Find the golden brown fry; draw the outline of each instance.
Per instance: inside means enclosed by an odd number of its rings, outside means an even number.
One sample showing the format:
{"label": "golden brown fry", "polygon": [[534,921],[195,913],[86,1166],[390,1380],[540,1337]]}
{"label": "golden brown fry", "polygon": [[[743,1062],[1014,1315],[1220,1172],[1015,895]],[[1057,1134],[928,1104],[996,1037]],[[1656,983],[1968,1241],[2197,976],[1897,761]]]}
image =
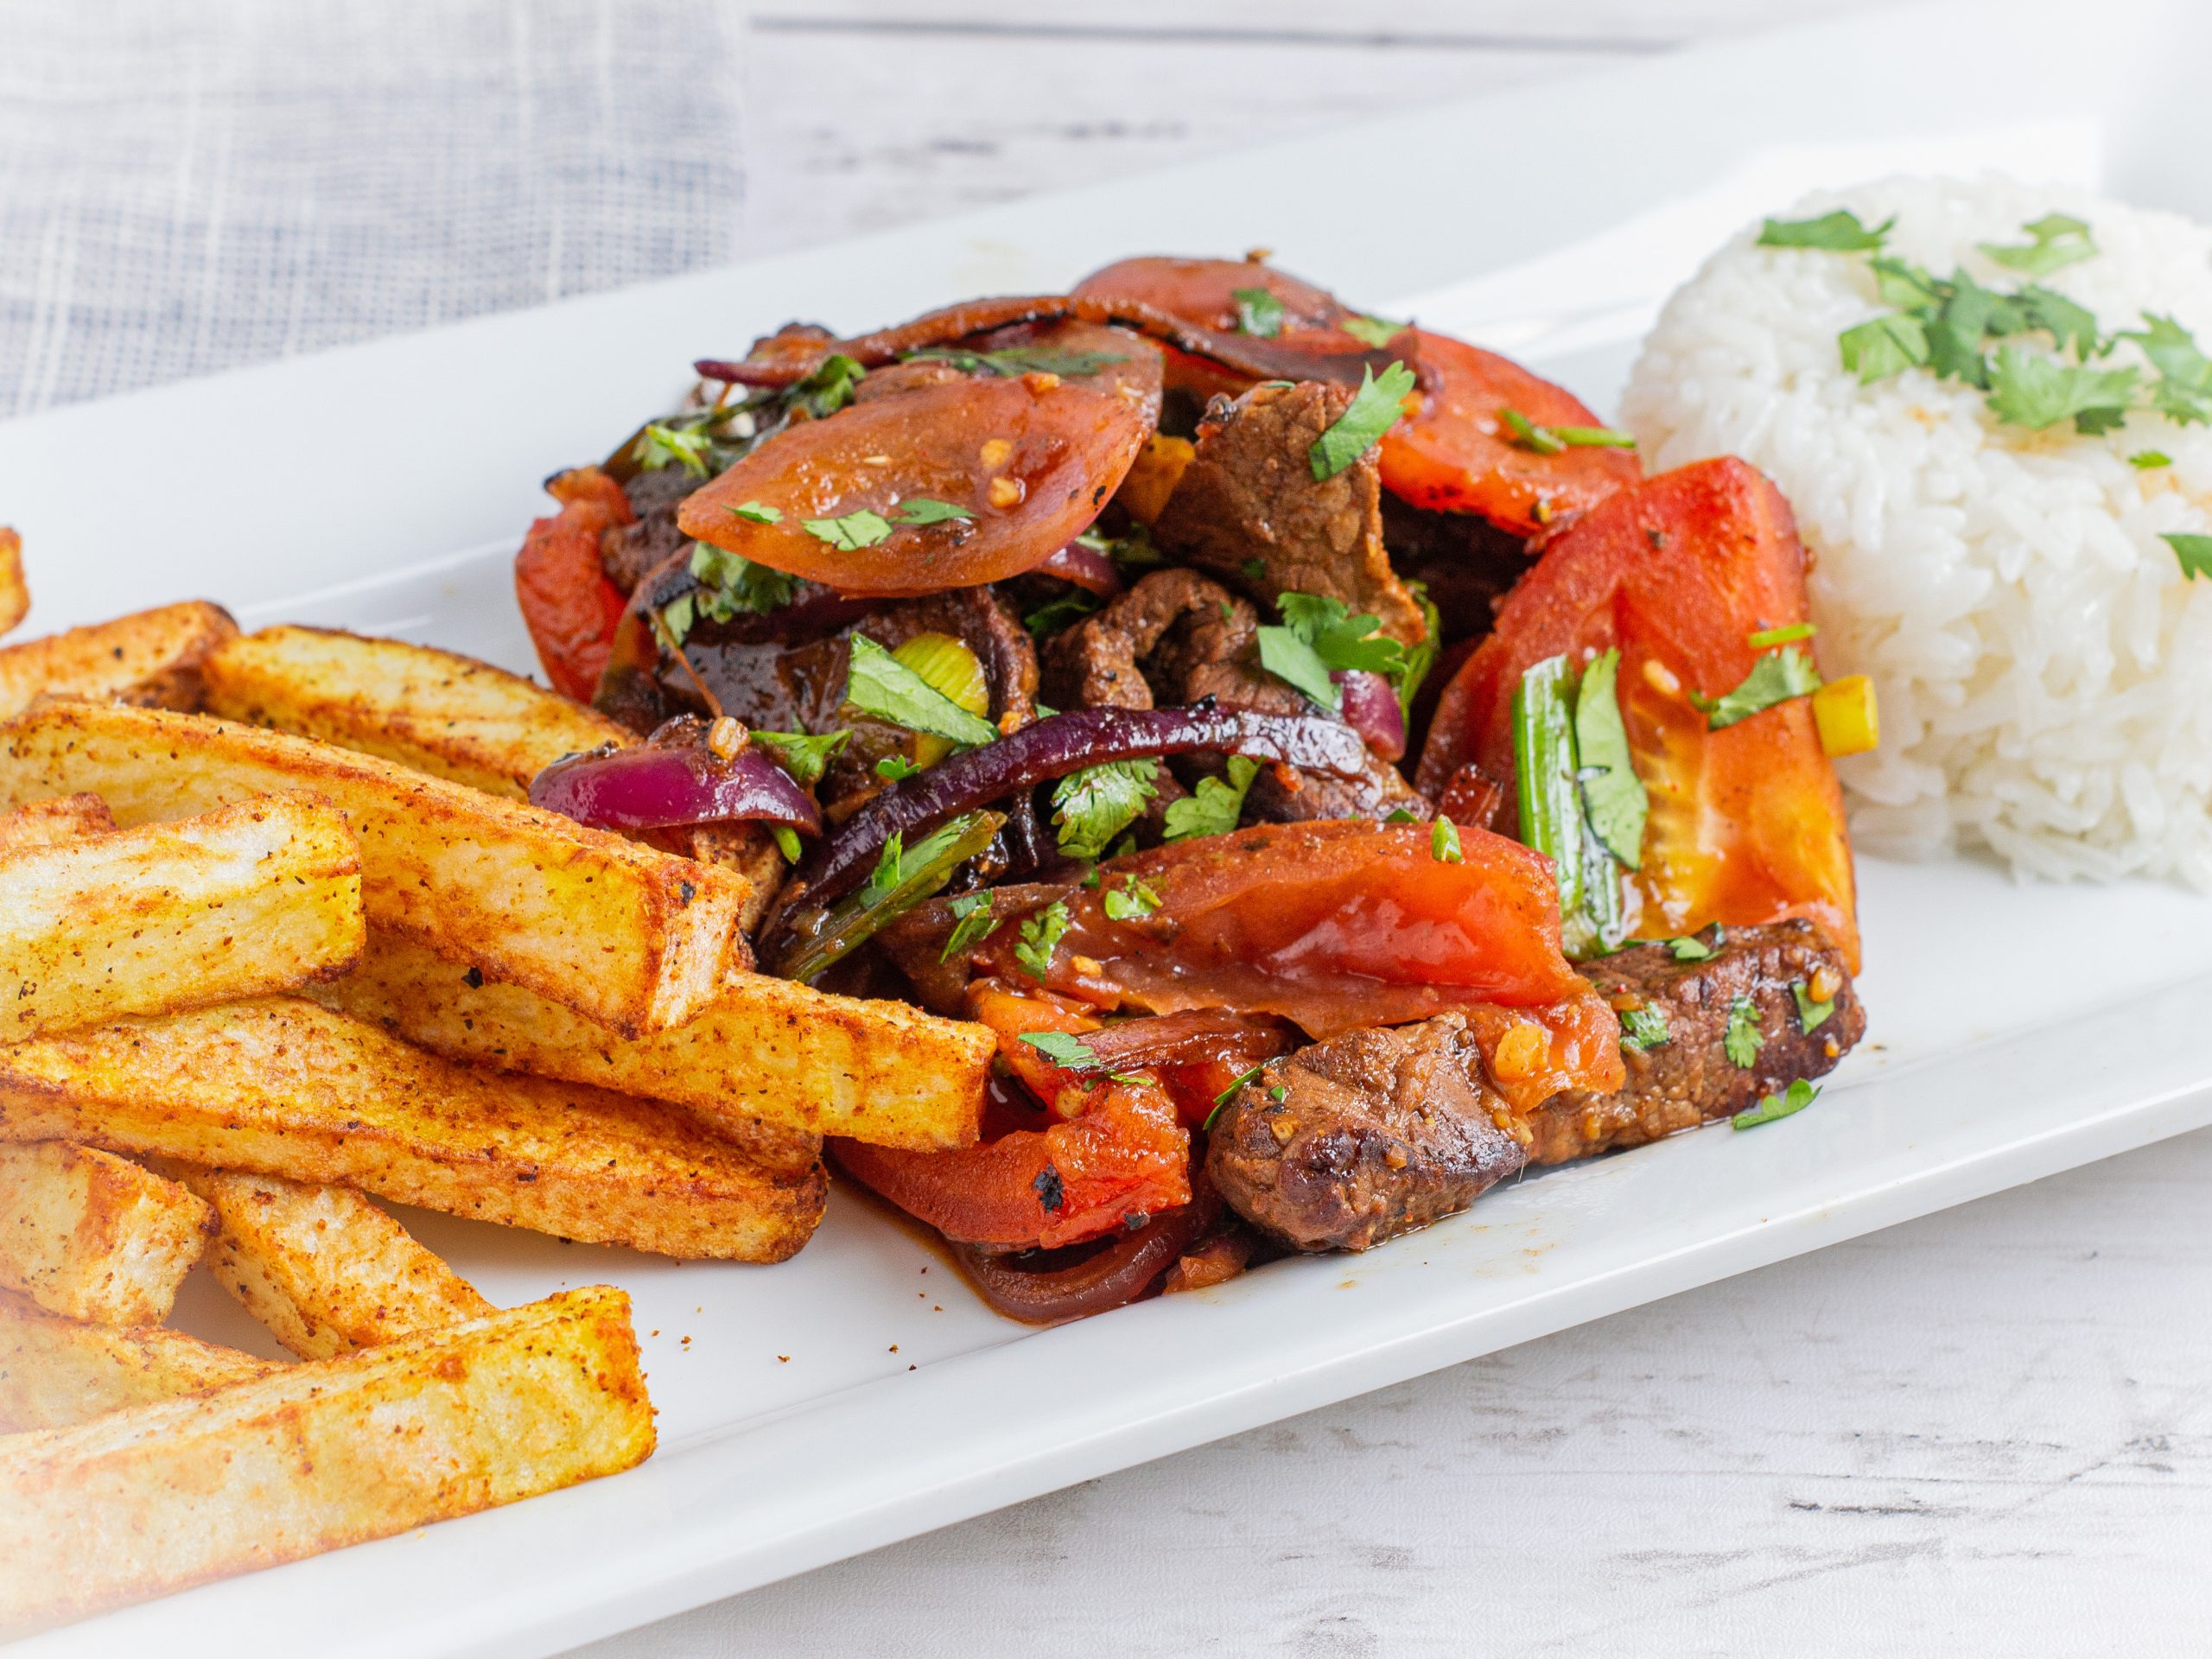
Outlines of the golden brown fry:
{"label": "golden brown fry", "polygon": [[492,1507],[633,1466],[652,1454],[655,1434],[625,1294],[594,1287],[338,1359],[289,1367],[207,1395],[136,1408],[72,1427],[16,1437],[0,1445],[0,1628],[29,1628]]}
{"label": "golden brown fry", "polygon": [[270,1362],[156,1325],[130,1328],[90,1323],[46,1312],[15,1293],[0,1291],[0,1434],[67,1427],[108,1412],[169,1399],[266,1375],[279,1368]]}
{"label": "golden brown fry", "polygon": [[30,598],[24,577],[19,535],[10,528],[0,525],[0,635],[11,631],[22,621],[29,610]]}
{"label": "golden brown fry", "polygon": [[359,957],[365,936],[358,845],[337,810],[306,796],[263,797],[192,818],[0,855],[0,1040],[16,1040],[130,1014],[162,1012],[284,989],[343,972]]}
{"label": "golden brown fry", "polygon": [[79,794],[35,802],[0,813],[0,855],[29,848],[58,846],[92,835],[110,833],[118,828],[105,804],[95,795]]}
{"label": "golden brown fry", "polygon": [[71,696],[173,709],[196,709],[201,698],[200,665],[211,651],[237,632],[236,624],[219,606],[189,601],[0,648],[0,716],[14,715],[43,696]]}
{"label": "golden brown fry", "polygon": [[122,1158],[80,1146],[44,1141],[0,1146],[0,1287],[21,1292],[53,1312],[83,1319],[124,1325],[156,1325],[168,1317],[178,1286],[215,1230],[210,1206],[182,1188]]}
{"label": "golden brown fry", "polygon": [[819,1221],[827,1187],[814,1141],[765,1128],[742,1140],[709,1133],[681,1111],[582,1086],[475,1071],[418,1051],[375,1027],[296,998],[272,997],[193,1013],[122,1021],[0,1050],[0,1141],[66,1139],[191,1163],[359,1187],[395,1200],[588,1242],[611,1243],[677,1257],[779,1261],[798,1250]]}
{"label": "golden brown fry", "polygon": [[203,666],[207,711],[337,744],[517,800],[526,798],[530,779],[555,760],[609,742],[626,747],[636,740],[626,728],[589,708],[477,659],[402,641],[284,625],[233,639],[214,652]]}
{"label": "golden brown fry", "polygon": [[364,899],[371,919],[496,977],[525,986],[594,1021],[632,1036],[680,1023],[713,996],[729,958],[746,885],[739,876],[389,762],[316,741],[196,715],[79,702],[44,704],[0,726],[0,808],[75,790],[98,792],[124,824],[168,819],[269,792],[309,789],[341,810],[360,843]]}
{"label": "golden brown fry", "polygon": [[983,1027],[931,1015],[901,1002],[839,997],[769,976],[734,974],[715,1001],[685,1025],[631,1042],[616,1038],[522,988],[470,976],[410,941],[372,929],[369,950],[353,974],[312,988],[312,996],[449,1057],[675,1103],[733,1132],[760,1122],[926,1151],[966,1146],[976,1141],[995,1039]]}
{"label": "golden brown fry", "polygon": [[401,1224],[356,1190],[232,1171],[209,1170],[162,1160],[161,1170],[213,1206],[219,1230],[206,1256],[213,1276],[289,1351],[305,1359],[328,1358],[404,1336],[486,1316],[497,1310],[442,1259],[416,1242]]}

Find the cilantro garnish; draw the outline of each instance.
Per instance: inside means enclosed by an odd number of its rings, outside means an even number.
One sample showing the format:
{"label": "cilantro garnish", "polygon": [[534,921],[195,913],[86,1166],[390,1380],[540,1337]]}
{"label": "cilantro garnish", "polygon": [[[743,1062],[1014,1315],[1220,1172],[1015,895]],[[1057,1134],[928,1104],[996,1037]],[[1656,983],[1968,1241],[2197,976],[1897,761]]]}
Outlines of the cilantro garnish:
{"label": "cilantro garnish", "polygon": [[1065,1201],[1065,1188],[1062,1178],[1053,1164],[1047,1161],[1031,1184],[1046,1211],[1057,1213],[1062,1210]]}
{"label": "cilantro garnish", "polygon": [[1761,1014],[1749,994],[1738,994],[1731,1002],[1723,1044],[1727,1058],[1740,1069],[1749,1069],[1755,1065],[1766,1039],[1760,1033]]}
{"label": "cilantro garnish", "polygon": [[1072,1034],[1055,1030],[1020,1033],[1017,1040],[1035,1048],[1057,1065],[1071,1070],[1093,1070],[1100,1068],[1103,1063],[1088,1045]]}
{"label": "cilantro garnish", "polygon": [[974,747],[995,741],[998,728],[952,701],[865,634],[853,635],[845,702],[864,713],[910,730],[940,737]]}
{"label": "cilantro garnish", "polygon": [[1260,767],[1258,762],[1246,756],[1230,756],[1226,762],[1226,780],[1214,777],[1201,778],[1193,794],[1167,804],[1165,817],[1165,837],[1169,842],[1229,833],[1236,828],[1247,792]]}
{"label": "cilantro garnish", "polygon": [[1718,924],[1711,930],[1714,937],[1710,946],[1695,935],[1678,937],[1663,941],[1676,961],[1691,962],[1707,960],[1716,955],[1718,948],[1725,942],[1725,931]]}
{"label": "cilantro garnish", "polygon": [[1101,601],[1092,595],[1077,589],[1027,613],[1023,619],[1025,627],[1033,638],[1039,640],[1090,615],[1101,607]]}
{"label": "cilantro garnish", "polygon": [[1573,715],[1580,785],[1589,825],[1615,860],[1630,869],[1640,868],[1640,849],[1649,810],[1649,794],[1634,768],[1616,690],[1620,651],[1610,648],[1587,664],[1576,693]]}
{"label": "cilantro garnish", "polygon": [[1980,245],[1982,251],[1995,263],[2037,278],[2067,266],[2094,257],[2098,251],[2089,235],[2089,226],[2083,221],[2066,215],[2053,213],[2022,227],[2031,239],[2029,244],[2014,245]]}
{"label": "cilantro garnish", "polygon": [[1796,1008],[1802,1033],[1809,1034],[1833,1016],[1834,1010],[1834,999],[1817,1000],[1811,995],[1809,987],[1805,982],[1792,982],[1790,988]]}
{"label": "cilantro garnish", "polygon": [[674,462],[702,479],[709,475],[709,454],[713,442],[703,424],[679,429],[659,423],[649,423],[643,429],[632,451],[632,461],[644,470],[658,471]]}
{"label": "cilantro garnish", "polygon": [[2001,421],[2031,429],[2042,429],[2071,416],[2079,431],[2088,435],[2109,430],[2125,419],[2139,374],[2133,367],[2100,371],[2063,365],[2048,357],[2009,344],[1999,348],[1990,364],[1989,408]]}
{"label": "cilantro garnish", "polygon": [[1791,1082],[1784,1092],[1763,1098],[1757,1106],[1734,1115],[1731,1120],[1732,1128],[1738,1130],[1751,1128],[1802,1111],[1817,1099],[1821,1090],[1801,1077]]}
{"label": "cilantro garnish", "polygon": [[1236,303],[1239,333],[1254,337],[1274,338],[1281,334],[1287,311],[1280,299],[1265,287],[1249,287],[1232,290],[1232,297]]}
{"label": "cilantro garnish", "polygon": [[663,624],[672,641],[680,645],[699,618],[726,623],[740,613],[762,614],[790,603],[799,579],[709,543],[694,543],[688,569],[699,588],[679,596],[661,609]]}
{"label": "cilantro garnish", "polygon": [[2130,466],[2139,470],[2146,470],[2171,466],[2171,457],[2164,453],[2155,449],[2145,449],[2130,454],[2127,458]]}
{"label": "cilantro garnish", "polygon": [[1632,449],[1637,447],[1633,435],[1612,429],[1596,427],[1539,425],[1515,409],[1502,406],[1497,412],[1498,418],[1518,446],[1544,455],[1556,455],[1573,447],[1593,447]]}
{"label": "cilantro garnish", "polygon": [[1378,380],[1370,367],[1363,370],[1363,381],[1350,406],[1310,447],[1308,460],[1314,480],[1325,482],[1353,465],[1375,445],[1404,413],[1404,401],[1414,390],[1417,378],[1402,361],[1393,361]]}
{"label": "cilantro garnish", "polygon": [[852,736],[849,729],[820,735],[795,733],[755,731],[751,734],[751,741],[768,750],[778,765],[800,785],[810,785],[820,780],[830,759]]}
{"label": "cilantro garnish", "polygon": [[1796,220],[1765,219],[1755,245],[1775,247],[1811,248],[1840,251],[1869,251],[1882,246],[1887,233],[1897,223],[1894,216],[1870,231],[1852,211],[1839,209],[1813,219]]}
{"label": "cilantro garnish", "polygon": [[1790,645],[1762,655],[1742,683],[1716,700],[1692,694],[1692,703],[1707,715],[1708,729],[1719,730],[1789,700],[1819,691],[1822,683],[1809,658]]}
{"label": "cilantro garnish", "polygon": [[1387,346],[1390,341],[1411,325],[1367,315],[1355,315],[1341,321],[1338,327],[1371,348],[1380,349]]}
{"label": "cilantro garnish", "polygon": [[955,520],[972,520],[975,515],[970,510],[949,502],[925,497],[914,497],[901,503],[898,510],[898,522],[915,525],[927,525]]}
{"label": "cilantro garnish", "polygon": [[982,353],[957,347],[932,347],[908,353],[906,361],[943,360],[968,373],[988,372],[1005,378],[1030,372],[1048,373],[1070,378],[1094,376],[1105,367],[1128,360],[1122,354],[1090,352],[1057,351],[1046,348],[1015,347]]}
{"label": "cilantro garnish", "polygon": [[1856,373],[1863,385],[1890,378],[1908,367],[1929,364],[1931,349],[1925,324],[1920,319],[1902,312],[1874,319],[1845,331],[1838,337],[1842,363],[1846,370]]}
{"label": "cilantro garnish", "polygon": [[1072,859],[1096,859],[1111,841],[1142,813],[1146,803],[1157,793],[1158,761],[1148,758],[1100,763],[1062,777],[1052,793],[1059,851]]}
{"label": "cilantro garnish", "polygon": [[881,543],[890,537],[893,527],[888,519],[869,509],[861,509],[843,516],[804,519],[801,525],[810,535],[842,550],[858,550]]}
{"label": "cilantro garnish", "polygon": [[1202,1129],[1210,1131],[1216,1118],[1240,1090],[1261,1075],[1268,1063],[1263,1061],[1235,1079],[1216,1096],[1213,1106],[1202,1125]]}
{"label": "cilantro garnish", "polygon": [[1108,918],[1118,921],[1139,919],[1157,911],[1163,902],[1160,895],[1147,884],[1135,876],[1126,877],[1122,887],[1105,889],[1103,898],[1103,909]]}
{"label": "cilantro garnish", "polygon": [[1046,980],[1054,951],[1071,923],[1065,901],[1057,900],[1022,924],[1014,955],[1020,969],[1041,983]]}
{"label": "cilantro garnish", "polygon": [[868,371],[854,358],[840,353],[832,353],[813,372],[791,385],[783,395],[786,409],[801,410],[818,420],[836,412],[852,402],[854,389]]}
{"label": "cilantro garnish", "polygon": [[876,761],[873,769],[876,776],[894,784],[919,774],[923,769],[904,755],[894,754],[883,757]]}
{"label": "cilantro garnish", "polygon": [[2198,534],[2167,533],[2160,537],[2173,549],[2186,578],[2212,580],[2212,536]]}
{"label": "cilantro garnish", "polygon": [[733,516],[747,522],[772,525],[780,523],[783,516],[780,510],[755,500],[750,500],[735,505],[727,506],[725,510]]}
{"label": "cilantro garnish", "polygon": [[1257,629],[1262,666],[1289,683],[1314,702],[1334,711],[1341,711],[1343,693],[1331,677],[1332,671],[1376,672],[1398,681],[1408,672],[1409,664],[1403,645],[1379,632],[1379,618],[1370,614],[1351,614],[1343,602],[1332,597],[1286,590],[1276,599],[1284,623]]}
{"label": "cilantro garnish", "polygon": [[1619,1017],[1622,1029],[1621,1047],[1641,1052],[1671,1041],[1671,1033],[1663,1011],[1656,1005],[1647,1005],[1624,1012]]}
{"label": "cilantro garnish", "polygon": [[999,921],[993,916],[993,893],[988,889],[982,889],[951,899],[947,906],[957,923],[940,955],[940,962],[950,961],[954,956],[981,943],[998,928]]}
{"label": "cilantro garnish", "polygon": [[1465,861],[1459,827],[1445,817],[1440,817],[1432,823],[1431,846],[1432,857],[1436,861],[1447,864],[1460,864]]}
{"label": "cilantro garnish", "polygon": [[880,851],[878,860],[861,891],[862,907],[871,907],[880,903],[901,882],[904,860],[903,832],[893,831]]}
{"label": "cilantro garnish", "polygon": [[1754,632],[1746,636],[1746,643],[1754,649],[1762,650],[1780,645],[1799,642],[1814,637],[1817,632],[1816,626],[1808,621],[1787,625]]}
{"label": "cilantro garnish", "polygon": [[2160,376],[2152,397],[2154,410],[2180,425],[2212,422],[2212,361],[2200,350],[2190,333],[2172,318],[2145,314],[2145,329],[2120,335],[2139,346]]}

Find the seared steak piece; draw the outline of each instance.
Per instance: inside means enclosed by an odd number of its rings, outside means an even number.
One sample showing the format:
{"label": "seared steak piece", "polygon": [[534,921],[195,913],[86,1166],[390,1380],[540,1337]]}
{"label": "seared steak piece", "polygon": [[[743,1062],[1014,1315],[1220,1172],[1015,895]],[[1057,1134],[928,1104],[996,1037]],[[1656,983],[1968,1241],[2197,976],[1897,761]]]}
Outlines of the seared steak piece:
{"label": "seared steak piece", "polygon": [[683,500],[707,480],[678,465],[635,473],[623,486],[636,522],[607,529],[601,536],[601,556],[602,567],[608,578],[626,598],[655,569],[690,546],[690,539],[677,528],[677,512]]}
{"label": "seared steak piece", "polygon": [[[1864,1035],[1866,1016],[1838,953],[1808,921],[1729,929],[1710,958],[1679,961],[1667,944],[1643,944],[1580,966],[1580,971],[1609,998],[1631,1037],[1639,1014],[1664,1021],[1665,1040],[1640,1050],[1624,1040],[1629,1082],[1618,1095],[1562,1092],[1527,1117],[1530,1162],[1548,1164],[1644,1142],[1743,1110],[1797,1079],[1824,1077]],[[1740,1001],[1758,1017],[1738,1020],[1746,1045],[1754,1034],[1759,1045],[1751,1066],[1739,1066],[1726,1052],[1732,1014]],[[1818,1001],[1833,1001],[1833,1011],[1808,1032],[1793,985]]]}
{"label": "seared steak piece", "polygon": [[1312,382],[1262,384],[1233,400],[1216,399],[1198,429],[1195,454],[1152,531],[1158,545],[1270,606],[1287,590],[1335,597],[1353,613],[1375,614],[1384,633],[1409,645],[1423,639],[1427,628],[1419,607],[1393,571],[1382,539],[1378,467],[1372,451],[1326,481],[1314,480],[1308,454],[1316,440],[1348,409],[1353,394],[1344,386]]}
{"label": "seared steak piece", "polygon": [[1527,1161],[1521,1145],[1499,1124],[1509,1117],[1505,1102],[1488,1086],[1478,1051],[1464,1017],[1454,1013],[1403,1027],[1353,1032],[1267,1065],[1221,1109],[1211,1129],[1205,1167],[1214,1185],[1237,1212],[1267,1236],[1298,1250],[1362,1249],[1460,1210]]}

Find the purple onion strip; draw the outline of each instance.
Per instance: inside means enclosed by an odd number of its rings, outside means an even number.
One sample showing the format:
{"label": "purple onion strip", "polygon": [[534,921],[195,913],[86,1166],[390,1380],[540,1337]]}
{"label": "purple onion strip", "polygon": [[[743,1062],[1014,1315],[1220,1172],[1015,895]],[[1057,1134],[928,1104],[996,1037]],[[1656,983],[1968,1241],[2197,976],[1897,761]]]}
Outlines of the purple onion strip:
{"label": "purple onion strip", "polygon": [[819,832],[822,822],[815,802],[778,766],[759,749],[747,749],[725,763],[702,747],[639,747],[568,757],[544,769],[531,782],[530,802],[593,827],[630,830],[732,820],[759,820]]}

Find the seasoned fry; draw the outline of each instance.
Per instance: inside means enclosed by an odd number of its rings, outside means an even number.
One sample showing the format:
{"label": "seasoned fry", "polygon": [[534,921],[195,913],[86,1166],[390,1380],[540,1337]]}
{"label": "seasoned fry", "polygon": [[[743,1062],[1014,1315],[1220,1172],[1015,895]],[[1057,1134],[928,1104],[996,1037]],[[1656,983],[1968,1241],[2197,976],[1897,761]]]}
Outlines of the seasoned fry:
{"label": "seasoned fry", "polygon": [[631,1037],[679,1023],[712,998],[729,957],[747,889],[741,877],[389,762],[313,741],[196,715],[79,702],[45,704],[0,726],[0,808],[78,789],[99,792],[124,824],[178,817],[259,794],[304,788],[326,797],[343,812],[360,844],[363,897],[372,922],[415,937],[442,955],[533,991]]}
{"label": "seasoned fry", "polygon": [[283,625],[232,639],[203,664],[207,711],[337,744],[511,798],[525,799],[531,778],[556,759],[610,742],[626,747],[636,740],[626,728],[588,708],[477,659],[397,640]]}
{"label": "seasoned fry", "polygon": [[652,1452],[655,1434],[625,1294],[593,1287],[341,1358],[290,1367],[200,1396],[143,1406],[71,1427],[19,1436],[0,1445],[0,1629],[33,1627],[517,1500],[636,1465]]}
{"label": "seasoned fry", "polygon": [[62,1139],[308,1182],[350,1185],[403,1202],[588,1242],[612,1243],[676,1257],[779,1261],[798,1250],[819,1221],[827,1187],[814,1141],[765,1128],[741,1140],[709,1133],[682,1112],[588,1087],[474,1071],[423,1052],[371,1026],[294,997],[273,997],[188,1014],[126,1020],[0,1050],[0,1141]]}
{"label": "seasoned fry", "polygon": [[72,696],[180,709],[197,709],[201,696],[200,666],[210,652],[238,631],[226,611],[206,601],[187,601],[0,648],[0,717],[16,715],[42,696]]}
{"label": "seasoned fry", "polygon": [[24,577],[19,535],[11,528],[0,525],[0,635],[11,631],[25,619],[30,607],[30,598]]}
{"label": "seasoned fry", "polygon": [[486,1316],[496,1310],[475,1289],[359,1191],[237,1172],[200,1169],[163,1160],[159,1167],[213,1207],[219,1230],[206,1257],[214,1276],[292,1352],[305,1359],[328,1358],[411,1334]]}
{"label": "seasoned fry", "polygon": [[125,1325],[157,1324],[167,1317],[179,1284],[215,1230],[210,1206],[182,1188],[122,1158],[79,1146],[48,1141],[0,1146],[0,1287],[21,1292],[50,1311],[82,1319]]}
{"label": "seasoned fry", "polygon": [[794,982],[750,974],[733,975],[714,1001],[684,1025],[631,1042],[613,1037],[524,989],[470,976],[411,941],[372,929],[370,948],[353,973],[312,989],[315,1000],[386,1026],[410,1040],[446,1056],[677,1103],[711,1122],[734,1129],[762,1122],[925,1151],[965,1146],[976,1141],[995,1039],[983,1027],[938,1018],[902,1003],[834,996]]}
{"label": "seasoned fry", "polygon": [[111,832],[118,827],[105,804],[96,795],[79,794],[32,803],[0,814],[0,855],[28,848],[63,845],[87,836]]}
{"label": "seasoned fry", "polygon": [[0,854],[0,1038],[12,1041],[130,1014],[161,1012],[282,990],[342,972],[359,957],[365,935],[358,845],[338,810],[308,796],[264,797],[193,818],[79,839],[69,843]]}
{"label": "seasoned fry", "polygon": [[86,1322],[46,1312],[15,1293],[0,1291],[0,1434],[67,1427],[108,1412],[169,1399],[267,1375],[279,1368],[273,1363],[160,1326],[127,1328]]}

